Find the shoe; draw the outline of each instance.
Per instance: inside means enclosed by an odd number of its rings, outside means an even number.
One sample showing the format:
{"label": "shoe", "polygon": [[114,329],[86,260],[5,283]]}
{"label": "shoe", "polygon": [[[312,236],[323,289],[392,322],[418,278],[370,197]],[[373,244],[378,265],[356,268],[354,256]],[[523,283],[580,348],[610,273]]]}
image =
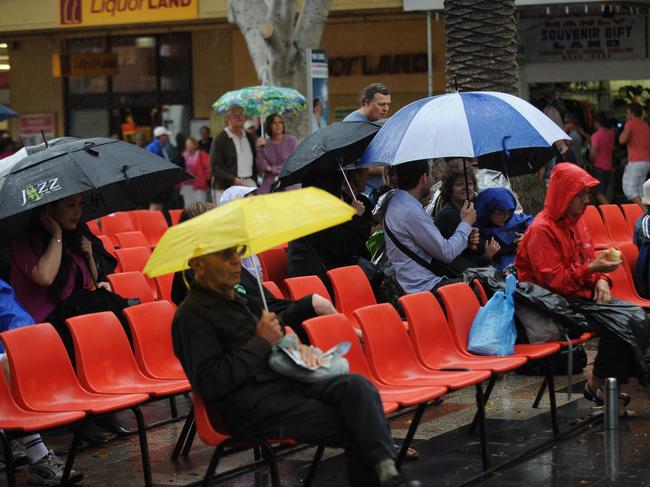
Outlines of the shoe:
{"label": "shoe", "polygon": [[417,480],[408,480],[404,479],[400,474],[396,476],[392,477],[386,482],[381,484],[381,487],[422,487],[423,484]]}
{"label": "shoe", "polygon": [[[24,465],[28,463],[28,458],[22,443],[14,440],[9,442],[10,444],[13,463],[14,468]],[[0,447],[0,471],[4,471],[6,469],[6,465],[4,452]]]}
{"label": "shoe", "polygon": [[127,436],[134,432],[122,426],[113,413],[96,419],[96,424],[98,427],[119,437]]}
{"label": "shoe", "polygon": [[[62,478],[65,465],[50,449],[47,454],[37,462],[28,466],[27,473],[28,482],[33,485],[41,485],[52,486],[60,484]],[[72,470],[67,483],[77,483],[83,479],[83,473]]]}

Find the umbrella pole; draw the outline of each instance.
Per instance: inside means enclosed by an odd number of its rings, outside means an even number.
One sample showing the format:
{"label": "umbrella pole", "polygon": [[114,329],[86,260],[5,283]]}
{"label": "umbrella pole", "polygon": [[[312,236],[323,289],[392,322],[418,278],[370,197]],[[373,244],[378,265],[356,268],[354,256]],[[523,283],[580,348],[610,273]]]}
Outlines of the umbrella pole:
{"label": "umbrella pole", "polygon": [[467,201],[471,201],[471,196],[469,192],[468,176],[466,164],[466,160],[467,159],[463,158],[463,166],[465,185],[466,189]]}
{"label": "umbrella pole", "polygon": [[[265,312],[269,313],[268,305],[266,299],[262,282],[262,277],[260,274],[259,269],[257,265],[254,266],[255,270],[255,276],[258,283],[260,294],[263,304]],[[255,254],[251,252],[251,256],[252,260],[254,260]]]}
{"label": "umbrella pole", "polygon": [[356,196],[352,188],[348,178],[340,162],[338,160],[338,164],[350,192],[350,194],[354,202],[358,201],[357,200]]}

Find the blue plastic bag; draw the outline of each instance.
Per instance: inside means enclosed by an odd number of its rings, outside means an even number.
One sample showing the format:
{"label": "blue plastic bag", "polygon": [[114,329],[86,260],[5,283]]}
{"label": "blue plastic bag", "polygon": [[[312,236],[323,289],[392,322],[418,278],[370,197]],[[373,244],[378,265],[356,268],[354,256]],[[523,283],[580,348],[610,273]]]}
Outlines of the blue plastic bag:
{"label": "blue plastic bag", "polygon": [[517,336],[514,321],[514,302],[513,298],[517,283],[517,279],[513,274],[509,274],[506,278],[505,290],[496,292],[485,305],[477,313],[471,327],[467,347],[469,352],[479,355],[502,356],[512,355],[514,351],[514,346]]}

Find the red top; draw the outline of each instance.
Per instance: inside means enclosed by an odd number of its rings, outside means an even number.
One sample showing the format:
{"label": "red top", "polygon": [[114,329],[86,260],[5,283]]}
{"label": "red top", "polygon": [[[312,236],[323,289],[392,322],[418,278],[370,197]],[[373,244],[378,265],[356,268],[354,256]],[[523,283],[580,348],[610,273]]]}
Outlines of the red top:
{"label": "red top", "polygon": [[591,137],[592,145],[596,145],[596,152],[593,163],[592,161],[593,166],[604,171],[612,171],[612,163],[613,151],[615,143],[615,138],[613,130],[600,127]]}
{"label": "red top", "polygon": [[627,143],[628,162],[646,161],[650,163],[650,126],[642,119],[637,117],[633,117],[626,122],[626,128],[629,128],[629,139]]}
{"label": "red top", "polygon": [[581,217],[576,219],[565,216],[572,199],[579,193],[587,188],[595,187],[599,182],[578,166],[570,163],[562,163],[553,168],[543,211],[539,213],[528,228],[518,248],[515,263],[521,282],[532,282],[570,299],[583,298],[592,298],[595,285],[599,279],[604,278],[611,284],[611,280],[604,274],[592,273],[588,268],[588,263],[596,257],[592,240]]}

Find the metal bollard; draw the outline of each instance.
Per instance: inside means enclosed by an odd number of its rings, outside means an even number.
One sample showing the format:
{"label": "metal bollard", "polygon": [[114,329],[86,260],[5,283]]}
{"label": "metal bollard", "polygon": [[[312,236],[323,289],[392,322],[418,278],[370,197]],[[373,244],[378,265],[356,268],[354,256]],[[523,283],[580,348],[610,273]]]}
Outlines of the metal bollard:
{"label": "metal bollard", "polygon": [[614,378],[606,378],[604,387],[605,397],[605,429],[612,430],[619,430],[619,390],[617,380]]}

